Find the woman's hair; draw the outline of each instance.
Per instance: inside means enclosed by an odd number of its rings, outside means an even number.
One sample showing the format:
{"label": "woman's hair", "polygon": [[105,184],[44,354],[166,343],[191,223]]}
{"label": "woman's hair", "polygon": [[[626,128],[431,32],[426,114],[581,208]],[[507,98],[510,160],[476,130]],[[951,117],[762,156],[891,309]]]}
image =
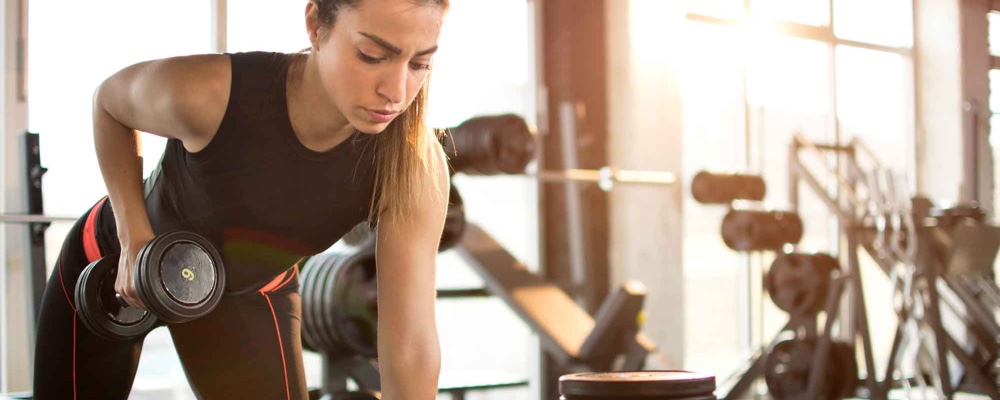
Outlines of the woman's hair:
{"label": "woman's hair", "polygon": [[[374,226],[381,215],[393,216],[396,221],[405,218],[406,212],[417,195],[414,191],[421,190],[417,180],[426,177],[430,178],[436,187],[439,164],[445,161],[434,132],[425,125],[425,117],[428,95],[427,86],[428,78],[408,108],[393,120],[385,130],[375,136],[375,182],[369,214],[369,225]],[[324,36],[330,32],[341,11],[356,7],[361,0],[309,0],[317,6],[319,21]],[[409,0],[416,4],[427,4],[436,5],[446,10],[449,6],[449,0]]]}

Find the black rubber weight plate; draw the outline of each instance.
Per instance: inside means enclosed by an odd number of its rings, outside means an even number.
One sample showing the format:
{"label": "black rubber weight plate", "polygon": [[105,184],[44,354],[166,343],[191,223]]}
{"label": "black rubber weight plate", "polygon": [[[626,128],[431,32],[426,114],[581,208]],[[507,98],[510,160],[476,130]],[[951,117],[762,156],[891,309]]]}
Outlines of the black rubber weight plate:
{"label": "black rubber weight plate", "polygon": [[633,371],[631,372],[592,373],[584,373],[565,375],[560,378],[559,383],[560,393],[567,396],[596,396],[609,398],[655,396],[671,396],[666,398],[694,397],[699,398],[712,395],[716,388],[715,376],[684,371]]}

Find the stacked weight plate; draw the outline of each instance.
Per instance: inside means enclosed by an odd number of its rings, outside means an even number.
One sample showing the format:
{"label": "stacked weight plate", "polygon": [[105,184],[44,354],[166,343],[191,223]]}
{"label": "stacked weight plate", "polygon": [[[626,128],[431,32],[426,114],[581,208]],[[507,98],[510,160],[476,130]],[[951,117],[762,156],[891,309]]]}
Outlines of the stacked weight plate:
{"label": "stacked weight plate", "polygon": [[377,357],[377,291],[375,265],[375,246],[373,241],[366,241],[357,246],[344,246],[310,258],[303,264],[301,289],[303,322],[302,333],[304,348],[332,355],[358,355],[366,357]]}

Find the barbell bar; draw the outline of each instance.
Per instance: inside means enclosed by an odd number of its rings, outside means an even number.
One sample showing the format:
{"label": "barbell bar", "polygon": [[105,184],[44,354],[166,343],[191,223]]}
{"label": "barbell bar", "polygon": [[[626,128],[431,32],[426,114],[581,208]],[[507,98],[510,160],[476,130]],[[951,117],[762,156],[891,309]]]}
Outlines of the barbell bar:
{"label": "barbell bar", "polygon": [[[631,170],[622,170],[614,167],[606,166],[596,170],[584,169],[572,169],[561,171],[552,171],[530,172],[522,175],[544,182],[580,182],[597,183],[602,190],[609,191],[618,184],[635,185],[650,185],[667,186],[675,184],[677,180],[676,175],[670,172]],[[80,217],[49,215],[25,214],[0,214],[0,224],[16,223],[21,224],[75,222]]]}
{"label": "barbell bar", "polygon": [[614,167],[606,166],[596,170],[584,169],[570,169],[562,171],[550,171],[530,172],[525,175],[543,182],[584,182],[597,183],[602,190],[609,191],[617,184],[640,185],[674,185],[677,180],[676,175],[670,172],[631,170],[622,170]]}
{"label": "barbell bar", "polygon": [[69,222],[76,222],[80,217],[46,215],[28,214],[0,214],[0,224],[15,223],[23,224],[38,223]]}

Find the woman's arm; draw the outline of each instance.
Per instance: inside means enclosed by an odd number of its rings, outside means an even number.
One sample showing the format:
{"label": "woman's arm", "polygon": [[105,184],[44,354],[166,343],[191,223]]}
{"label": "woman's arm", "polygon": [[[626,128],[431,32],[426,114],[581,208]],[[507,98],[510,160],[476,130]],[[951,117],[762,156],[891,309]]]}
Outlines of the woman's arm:
{"label": "woman's arm", "polygon": [[436,327],[435,310],[436,289],[435,278],[437,251],[445,220],[449,187],[447,165],[440,147],[435,140],[433,157],[438,157],[434,180],[428,176],[418,180],[413,207],[401,222],[386,218],[379,221],[377,245],[379,323],[378,328],[378,342],[382,395],[382,400],[428,400],[435,399],[440,369],[440,346]]}
{"label": "woman's arm", "polygon": [[139,249],[153,238],[153,232],[145,207],[142,187],[142,163],[139,130],[170,138],[180,139],[189,150],[200,150],[210,141],[222,118],[228,99],[230,77],[228,57],[215,55],[173,58],[139,63],[121,70],[104,81],[94,94],[93,113],[95,147],[101,171],[115,215],[122,252],[115,288],[133,306],[144,308],[135,292],[130,268]]}

